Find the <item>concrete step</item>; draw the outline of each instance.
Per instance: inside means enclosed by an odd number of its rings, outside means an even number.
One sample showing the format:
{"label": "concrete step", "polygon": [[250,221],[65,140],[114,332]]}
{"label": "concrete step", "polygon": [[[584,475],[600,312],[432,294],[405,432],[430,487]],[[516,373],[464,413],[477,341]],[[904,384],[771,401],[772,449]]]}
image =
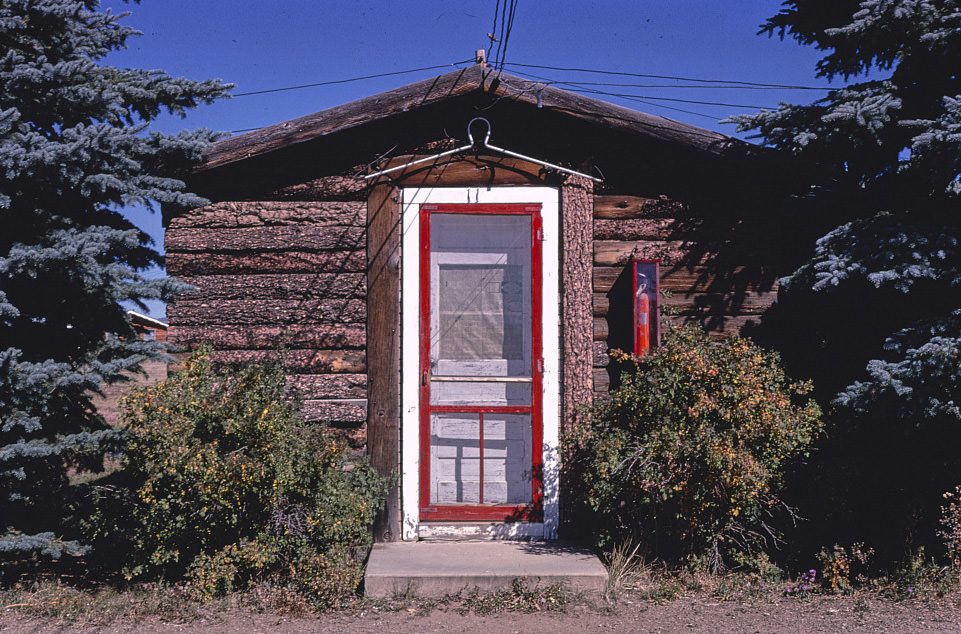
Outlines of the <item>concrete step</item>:
{"label": "concrete step", "polygon": [[514,578],[523,578],[528,588],[562,583],[577,591],[603,592],[607,581],[607,571],[599,559],[588,550],[573,544],[551,541],[422,541],[379,543],[374,545],[367,566],[365,580],[366,595],[375,598],[388,598],[395,595],[413,595],[427,597],[438,597],[476,588],[481,592],[509,588]]}

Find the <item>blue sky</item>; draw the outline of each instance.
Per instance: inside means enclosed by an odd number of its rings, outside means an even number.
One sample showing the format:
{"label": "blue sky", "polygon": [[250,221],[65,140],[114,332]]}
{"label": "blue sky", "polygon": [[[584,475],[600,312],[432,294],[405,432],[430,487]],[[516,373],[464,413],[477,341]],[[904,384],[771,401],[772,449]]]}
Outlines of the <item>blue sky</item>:
{"label": "blue sky", "polygon": [[[219,78],[237,85],[235,93],[276,89],[435,66],[443,67],[354,82],[236,97],[190,113],[187,118],[163,117],[153,128],[168,132],[197,127],[238,132],[269,125],[453,70],[457,64],[473,58],[474,50],[489,47],[497,0],[463,2],[432,0],[289,0],[273,3],[244,0],[144,0],[140,5],[108,0],[102,6],[132,13],[123,21],[143,32],[125,51],[112,54],[106,62],[121,67],[157,68],[194,79]],[[731,87],[733,81],[821,87],[829,84],[813,75],[818,51],[756,34],[761,23],[780,9],[779,2],[764,0],[711,1],[699,0],[519,1],[504,56],[506,73],[534,75],[555,82],[584,82],[579,89],[633,95],[633,99],[594,94],[608,101],[732,135],[735,127],[717,123],[728,115],[774,106],[780,101],[808,103],[825,93],[811,90]],[[707,82],[632,77],[515,66],[511,63],[714,80]],[[162,246],[160,217],[134,208],[128,214]],[[164,317],[162,304],[150,305],[151,316]],[[730,104],[688,103],[663,99]]]}

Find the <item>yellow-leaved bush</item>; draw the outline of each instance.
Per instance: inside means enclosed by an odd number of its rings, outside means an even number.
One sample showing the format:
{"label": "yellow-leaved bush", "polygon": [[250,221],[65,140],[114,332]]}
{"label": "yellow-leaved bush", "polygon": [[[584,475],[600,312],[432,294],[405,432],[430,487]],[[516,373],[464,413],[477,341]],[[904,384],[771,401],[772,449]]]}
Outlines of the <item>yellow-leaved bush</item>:
{"label": "yellow-leaved bush", "polygon": [[777,540],[772,516],[786,507],[778,494],[788,467],[805,453],[822,427],[820,407],[807,396],[811,384],[787,379],[775,354],[737,336],[712,341],[699,326],[669,327],[661,346],[642,359],[628,358],[620,386],[566,435],[567,476],[582,527],[589,527],[600,546],[632,537],[648,547],[648,554],[670,560],[697,557],[716,570]]}
{"label": "yellow-leaved bush", "polygon": [[370,542],[370,524],[383,503],[386,485],[365,460],[351,460],[348,448],[320,423],[304,423],[285,394],[285,377],[279,364],[253,365],[237,369],[215,367],[204,348],[185,359],[182,370],[162,383],[136,390],[124,398],[121,417],[129,438],[123,463],[127,484],[123,499],[101,507],[101,522],[114,522],[125,552],[123,571],[127,579],[187,579],[191,591],[202,599],[241,589],[255,581],[298,592],[319,607],[327,607],[353,594],[362,577],[361,561]]}

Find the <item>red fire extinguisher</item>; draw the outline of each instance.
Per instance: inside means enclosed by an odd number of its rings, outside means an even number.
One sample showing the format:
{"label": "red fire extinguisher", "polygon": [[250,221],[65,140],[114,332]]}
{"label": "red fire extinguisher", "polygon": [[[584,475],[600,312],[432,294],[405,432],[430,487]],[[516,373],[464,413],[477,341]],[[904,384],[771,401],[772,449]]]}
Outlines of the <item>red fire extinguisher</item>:
{"label": "red fire extinguisher", "polygon": [[635,325],[634,354],[638,356],[644,356],[650,348],[650,299],[646,291],[648,285],[646,276],[639,275],[635,297]]}

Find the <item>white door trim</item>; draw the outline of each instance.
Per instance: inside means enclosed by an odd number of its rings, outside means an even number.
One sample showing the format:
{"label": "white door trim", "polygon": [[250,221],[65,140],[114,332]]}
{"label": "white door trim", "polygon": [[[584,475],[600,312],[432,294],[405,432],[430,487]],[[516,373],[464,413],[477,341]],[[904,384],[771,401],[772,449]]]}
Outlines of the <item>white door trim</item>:
{"label": "white door trim", "polygon": [[[560,354],[559,310],[560,306],[559,272],[560,268],[560,190],[552,187],[496,187],[492,188],[406,188],[402,190],[401,287],[401,477],[402,540],[415,540],[421,535],[419,504],[420,454],[419,368],[420,300],[420,204],[528,203],[541,205],[544,238],[542,244],[542,334],[544,363],[543,382],[543,523],[493,524],[481,532],[493,537],[522,536],[549,539],[556,539],[559,517],[558,493],[559,488]],[[475,525],[470,529],[475,535],[478,529]]]}

